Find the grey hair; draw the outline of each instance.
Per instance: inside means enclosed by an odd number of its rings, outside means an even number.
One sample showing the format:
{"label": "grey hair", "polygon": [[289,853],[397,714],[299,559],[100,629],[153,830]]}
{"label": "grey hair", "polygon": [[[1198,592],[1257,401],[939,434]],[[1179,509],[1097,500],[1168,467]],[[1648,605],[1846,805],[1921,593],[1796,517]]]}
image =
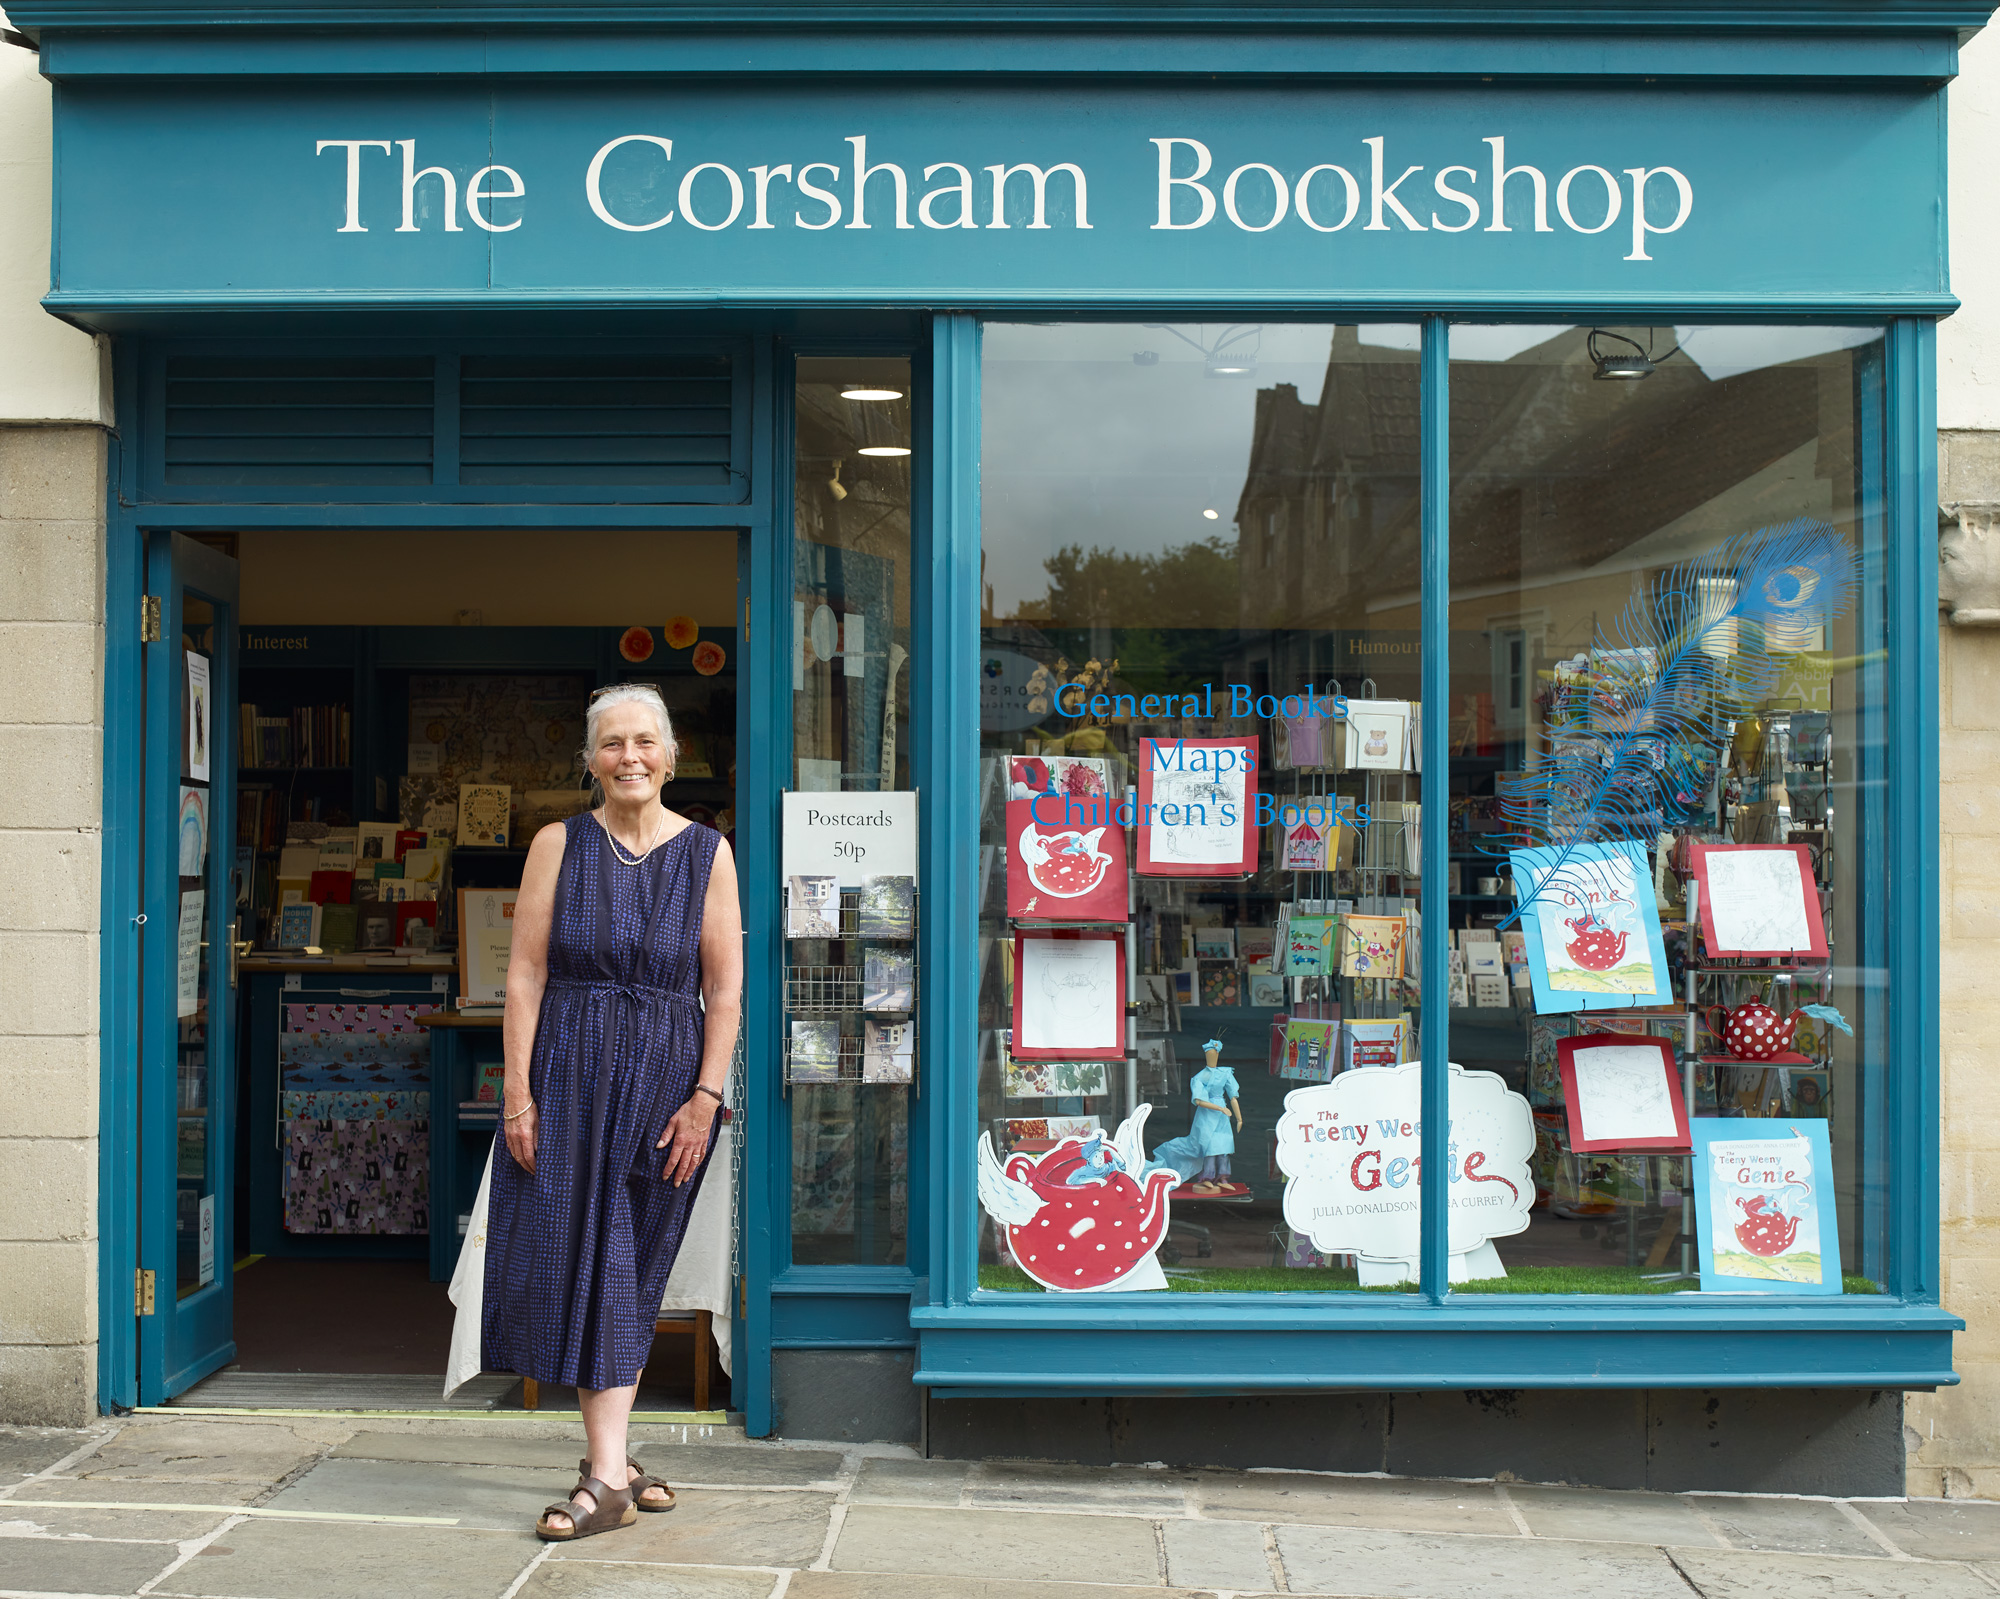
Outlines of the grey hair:
{"label": "grey hair", "polygon": [[603,803],[603,792],[591,769],[603,715],[608,710],[623,704],[636,704],[653,711],[669,763],[669,778],[677,766],[678,746],[668,710],[657,688],[647,683],[625,683],[600,691],[590,702],[586,715],[585,744],[582,753],[585,773],[589,776],[593,804]]}

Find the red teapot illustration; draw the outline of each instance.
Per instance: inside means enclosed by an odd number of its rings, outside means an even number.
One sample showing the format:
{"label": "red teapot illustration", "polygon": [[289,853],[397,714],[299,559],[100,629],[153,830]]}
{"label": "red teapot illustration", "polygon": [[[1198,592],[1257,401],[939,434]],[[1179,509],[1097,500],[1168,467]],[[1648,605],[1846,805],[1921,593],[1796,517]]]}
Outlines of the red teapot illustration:
{"label": "red teapot illustration", "polygon": [[1738,1241],[1753,1254],[1766,1258],[1779,1256],[1792,1246],[1798,1231],[1801,1217],[1786,1215],[1781,1211],[1767,1208],[1767,1198],[1763,1193],[1735,1201],[1745,1217],[1734,1229]]}
{"label": "red teapot illustration", "polygon": [[1576,936],[1566,947],[1567,954],[1583,969],[1598,972],[1607,971],[1617,966],[1623,957],[1630,934],[1622,931],[1614,934],[1594,912],[1587,910],[1581,917],[1565,919],[1565,923]]}

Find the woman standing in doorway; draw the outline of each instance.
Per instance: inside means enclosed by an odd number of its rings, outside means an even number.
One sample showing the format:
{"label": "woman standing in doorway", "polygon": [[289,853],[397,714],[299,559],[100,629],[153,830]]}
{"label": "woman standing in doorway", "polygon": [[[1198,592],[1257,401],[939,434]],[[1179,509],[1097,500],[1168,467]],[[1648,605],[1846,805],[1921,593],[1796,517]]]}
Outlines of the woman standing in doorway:
{"label": "woman standing in doorway", "polygon": [[524,867],[506,988],[504,1137],[508,1157],[493,1160],[482,1325],[482,1365],[577,1389],[589,1447],[570,1500],[549,1506],[535,1526],[543,1540],[568,1542],[632,1523],[638,1511],[670,1510],[674,1492],[627,1457],[627,1425],[666,1285],[710,1156],[741,1013],[741,922],[732,854],[718,833],[664,808],[661,789],[673,776],[676,747],[666,706],[652,687],[627,684],[598,692],[588,711],[585,753],[600,805],[537,834]]}

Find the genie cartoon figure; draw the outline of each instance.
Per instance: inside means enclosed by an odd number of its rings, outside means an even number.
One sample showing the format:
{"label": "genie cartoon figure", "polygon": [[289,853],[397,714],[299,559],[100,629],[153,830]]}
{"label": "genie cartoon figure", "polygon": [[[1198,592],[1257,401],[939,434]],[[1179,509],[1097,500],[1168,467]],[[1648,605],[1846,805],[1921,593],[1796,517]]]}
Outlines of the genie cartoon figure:
{"label": "genie cartoon figure", "polygon": [[1105,1140],[1102,1132],[1092,1134],[1077,1152],[1080,1164],[1066,1174],[1063,1180],[1065,1186],[1074,1187],[1102,1185],[1114,1174],[1126,1172],[1126,1166],[1117,1153]]}
{"label": "genie cartoon figure", "polygon": [[1195,1074],[1189,1088],[1195,1111],[1190,1131],[1155,1148],[1151,1169],[1166,1166],[1192,1182],[1182,1191],[1183,1197],[1226,1197],[1248,1192],[1232,1178],[1231,1165],[1236,1133],[1242,1125],[1238,1083],[1233,1070],[1218,1064],[1223,1042],[1213,1038],[1204,1044],[1205,1067]]}

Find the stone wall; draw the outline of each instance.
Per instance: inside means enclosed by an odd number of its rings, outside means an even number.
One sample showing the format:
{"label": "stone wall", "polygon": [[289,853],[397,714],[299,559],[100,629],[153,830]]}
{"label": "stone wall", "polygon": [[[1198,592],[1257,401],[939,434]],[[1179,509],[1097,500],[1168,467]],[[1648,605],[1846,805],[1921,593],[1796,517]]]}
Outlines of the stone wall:
{"label": "stone wall", "polygon": [[96,1413],[98,1061],[105,434],[94,425],[0,426],[0,1422],[81,1425]]}
{"label": "stone wall", "polygon": [[[1992,869],[2000,832],[2000,628],[1955,626],[1940,618],[1940,926],[1942,1119],[1941,1236],[1943,1302],[1969,1324],[1954,1342],[1959,1386],[1930,1395],[1911,1395],[1905,1413],[1910,1495],[2000,1498],[2000,1233],[2000,1188],[1989,1179],[2000,1149],[2000,998],[1993,976],[2000,957],[2000,884]],[[2000,431],[1950,430],[1939,435],[1940,499],[1946,504],[2000,502]]]}

